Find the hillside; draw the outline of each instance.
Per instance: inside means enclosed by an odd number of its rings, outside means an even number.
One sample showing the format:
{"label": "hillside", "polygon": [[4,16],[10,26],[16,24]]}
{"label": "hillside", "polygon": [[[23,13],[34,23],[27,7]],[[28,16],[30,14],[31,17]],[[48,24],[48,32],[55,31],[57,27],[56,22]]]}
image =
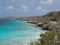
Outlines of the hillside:
{"label": "hillside", "polygon": [[48,12],[50,13],[43,15],[45,16],[36,16],[26,17],[22,17],[16,19],[20,20],[31,21],[38,22],[46,20],[57,21],[59,21],[60,19],[60,11],[56,11],[54,12]]}
{"label": "hillside", "polygon": [[42,27],[42,29],[46,30],[48,31],[44,33],[39,36],[42,38],[38,39],[39,40],[32,43],[30,44],[33,45],[60,45],[60,11],[54,11],[56,12],[51,12],[47,14],[42,17],[43,19],[42,23],[41,23],[37,26]]}
{"label": "hillside", "polygon": [[54,11],[56,12],[51,12],[47,14],[44,16],[42,17],[49,17],[49,19],[53,21],[57,21],[60,20],[60,11]]}

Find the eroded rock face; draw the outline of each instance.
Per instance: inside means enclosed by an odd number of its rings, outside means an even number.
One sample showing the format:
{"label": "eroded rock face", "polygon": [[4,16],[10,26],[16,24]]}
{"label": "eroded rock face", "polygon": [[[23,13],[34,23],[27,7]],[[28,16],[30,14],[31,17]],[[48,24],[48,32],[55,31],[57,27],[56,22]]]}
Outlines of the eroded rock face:
{"label": "eroded rock face", "polygon": [[49,27],[48,24],[43,24],[42,29],[44,30],[48,30]]}
{"label": "eroded rock face", "polygon": [[38,23],[39,28],[40,27],[42,27],[43,30],[48,30],[57,29],[58,23],[59,22],[54,21],[50,21],[47,23],[42,23],[44,22]]}
{"label": "eroded rock face", "polygon": [[44,22],[39,22],[38,21],[37,26],[42,27],[43,23]]}

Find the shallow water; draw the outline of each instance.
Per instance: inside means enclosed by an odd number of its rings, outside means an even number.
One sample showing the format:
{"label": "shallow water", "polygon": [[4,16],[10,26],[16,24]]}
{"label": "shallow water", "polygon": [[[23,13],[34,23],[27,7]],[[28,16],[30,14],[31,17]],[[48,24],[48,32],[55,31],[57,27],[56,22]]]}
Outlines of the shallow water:
{"label": "shallow water", "polygon": [[34,26],[34,24],[27,23],[26,21],[14,20],[11,20],[7,21],[0,21],[0,45],[29,45],[29,42],[38,38],[39,38],[40,33],[41,35],[42,29]]}

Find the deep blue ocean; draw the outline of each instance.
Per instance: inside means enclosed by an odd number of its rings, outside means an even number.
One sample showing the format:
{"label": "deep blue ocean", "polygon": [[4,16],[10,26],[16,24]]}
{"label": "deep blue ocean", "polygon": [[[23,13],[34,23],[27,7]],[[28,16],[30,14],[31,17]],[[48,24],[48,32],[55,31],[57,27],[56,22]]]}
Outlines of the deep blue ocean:
{"label": "deep blue ocean", "polygon": [[38,37],[39,39],[39,35],[42,33],[42,29],[37,27],[36,28],[34,24],[27,23],[26,21],[14,20],[4,20],[6,21],[2,20],[0,22],[0,45],[29,45],[29,42],[37,39]]}

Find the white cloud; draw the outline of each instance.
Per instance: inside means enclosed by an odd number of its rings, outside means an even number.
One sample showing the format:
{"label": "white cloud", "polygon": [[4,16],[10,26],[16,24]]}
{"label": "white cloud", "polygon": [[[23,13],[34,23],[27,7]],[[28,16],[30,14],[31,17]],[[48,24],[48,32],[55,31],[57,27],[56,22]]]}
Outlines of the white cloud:
{"label": "white cloud", "polygon": [[41,0],[40,3],[43,4],[52,4],[53,2],[53,0]]}
{"label": "white cloud", "polygon": [[[43,9],[41,6],[41,9],[37,10],[36,11],[35,15],[43,15],[47,13],[48,11],[49,13],[49,9]],[[37,9],[38,9],[38,8],[37,7]]]}
{"label": "white cloud", "polygon": [[41,10],[43,8],[41,7],[37,7],[37,10]]}
{"label": "white cloud", "polygon": [[13,10],[15,8],[12,6],[8,6],[4,9],[9,10]]}
{"label": "white cloud", "polygon": [[21,6],[22,10],[22,11],[27,12],[28,12],[29,8],[27,5],[23,5]]}
{"label": "white cloud", "polygon": [[44,9],[40,6],[36,8],[37,12],[45,12],[50,11],[48,9]]}

